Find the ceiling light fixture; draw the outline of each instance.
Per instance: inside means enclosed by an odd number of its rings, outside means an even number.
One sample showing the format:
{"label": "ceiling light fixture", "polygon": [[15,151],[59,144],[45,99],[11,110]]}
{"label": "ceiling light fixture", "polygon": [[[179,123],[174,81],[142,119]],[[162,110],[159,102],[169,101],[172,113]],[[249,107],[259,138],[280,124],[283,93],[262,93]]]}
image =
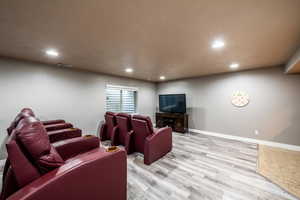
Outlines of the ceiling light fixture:
{"label": "ceiling light fixture", "polygon": [[48,49],[47,51],[46,49],[46,53],[48,56],[55,57],[59,56],[59,54],[56,50],[52,49]]}
{"label": "ceiling light fixture", "polygon": [[232,69],[236,69],[239,68],[239,64],[237,63],[232,63],[232,65],[231,63],[229,67]]}
{"label": "ceiling light fixture", "polygon": [[165,80],[165,76],[160,76],[160,80]]}
{"label": "ceiling light fixture", "polygon": [[127,68],[126,67],[125,72],[130,73],[134,72],[133,71],[133,69],[131,68]]}
{"label": "ceiling light fixture", "polygon": [[219,49],[225,46],[225,42],[222,40],[219,39],[214,41],[213,42],[211,46],[213,49]]}

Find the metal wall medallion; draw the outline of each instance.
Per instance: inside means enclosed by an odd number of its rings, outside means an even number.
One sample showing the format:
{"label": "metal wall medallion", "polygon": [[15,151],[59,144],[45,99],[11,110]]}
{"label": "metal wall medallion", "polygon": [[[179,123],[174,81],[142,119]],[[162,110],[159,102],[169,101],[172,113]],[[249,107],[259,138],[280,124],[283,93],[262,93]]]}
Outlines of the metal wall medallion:
{"label": "metal wall medallion", "polygon": [[249,96],[246,92],[240,91],[236,91],[232,96],[231,101],[234,106],[239,107],[244,107],[248,105],[250,101]]}

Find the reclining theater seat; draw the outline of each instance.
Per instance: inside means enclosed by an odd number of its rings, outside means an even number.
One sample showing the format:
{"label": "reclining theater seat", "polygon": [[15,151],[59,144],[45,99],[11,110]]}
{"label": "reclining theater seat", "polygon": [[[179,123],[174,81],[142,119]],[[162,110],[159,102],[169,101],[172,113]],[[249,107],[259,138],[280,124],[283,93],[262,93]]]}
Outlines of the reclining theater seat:
{"label": "reclining theater seat", "polygon": [[18,124],[22,119],[27,117],[34,116],[33,112],[27,109],[23,109],[16,117],[11,124],[7,129],[7,132],[9,136],[15,128],[16,128]]}
{"label": "reclining theater seat", "polygon": [[113,152],[108,152],[99,146],[99,139],[94,136],[75,138],[58,142],[54,144],[50,144],[46,131],[41,122],[32,117],[26,122],[17,126],[16,130],[10,136],[6,144],[9,162],[9,166],[5,171],[3,175],[3,185],[0,200],[42,200],[65,199],[80,200],[84,199],[95,200],[105,199],[110,200],[126,200],[127,172],[126,154],[124,150],[120,150]]}
{"label": "reclining theater seat", "polygon": [[131,138],[133,133],[131,122],[131,116],[125,113],[119,113],[116,115],[117,127],[117,131],[114,142],[114,145],[124,145],[126,150],[127,154],[130,154],[132,151],[132,142]]}
{"label": "reclining theater seat", "polygon": [[46,126],[47,125],[57,124],[66,123],[65,120],[59,119],[55,120],[51,120],[41,121],[43,124],[44,125]]}
{"label": "reclining theater seat", "polygon": [[[50,142],[55,142],[60,140],[72,138],[76,137],[80,137],[82,135],[82,131],[81,130],[77,128],[73,128],[73,125],[69,123],[65,123],[65,121],[63,120],[52,120],[50,121],[42,121],[42,124],[46,126],[45,127],[48,133],[50,140]],[[28,108],[24,108],[17,116],[8,129],[7,130],[9,136],[11,133],[22,119],[32,116],[35,117],[35,116],[32,110]]]}
{"label": "reclining theater seat", "polygon": [[[80,139],[81,135],[81,131],[79,128],[77,131],[75,128],[73,133],[69,131],[68,132],[65,130],[59,130],[61,131],[65,131],[64,133],[52,134],[52,132],[48,132],[48,136],[51,143],[53,143],[53,142],[67,139],[72,138],[79,137]],[[16,128],[12,131],[11,135],[16,133],[18,129],[29,123],[35,122],[39,121],[40,122],[37,118],[30,116],[28,117],[22,118],[18,123],[18,124]],[[9,166],[9,159],[6,159],[6,161],[4,167],[4,175]],[[4,178],[6,176],[3,176],[3,177]],[[67,136],[65,135],[68,134]],[[3,180],[2,182],[4,182]],[[74,137],[71,137],[72,136]]]}
{"label": "reclining theater seat", "polygon": [[47,133],[49,137],[49,139],[51,143],[63,140],[68,139],[79,137],[83,136],[82,135],[82,130],[77,128],[67,128],[69,129],[64,129],[52,131],[48,131]]}
{"label": "reclining theater seat", "polygon": [[[44,124],[42,125],[48,125],[57,124],[66,123],[65,120],[59,119],[55,120],[40,121]],[[28,113],[30,115],[35,117],[35,115],[33,111],[31,110],[33,109],[27,108],[23,108],[21,111],[21,113]]]}
{"label": "reclining theater seat", "polygon": [[112,112],[106,112],[105,116],[104,114],[105,122],[102,126],[100,130],[100,137],[101,141],[107,140],[111,140],[113,146],[117,129],[116,114]]}
{"label": "reclining theater seat", "polygon": [[172,150],[172,129],[169,127],[158,129],[154,129],[150,118],[143,116],[139,115],[135,115],[132,119],[132,125],[134,133],[133,134],[133,148],[135,152],[139,152],[144,154],[144,163],[148,165],[162,157]]}
{"label": "reclining theater seat", "polygon": [[[43,125],[47,126],[46,127],[46,130],[51,131],[58,130],[66,128],[73,128],[72,124],[64,122],[66,121],[59,119],[57,120],[42,121]],[[8,134],[10,134],[12,130],[16,127],[19,121],[26,117],[31,116],[35,117],[35,115],[31,108],[25,108],[21,110],[21,111],[17,116],[13,122],[12,122],[10,126],[7,130]]]}
{"label": "reclining theater seat", "polygon": [[48,131],[54,131],[63,129],[72,128],[73,128],[73,125],[70,123],[61,123],[57,124],[53,124],[45,125],[44,126],[47,132]]}
{"label": "reclining theater seat", "polygon": [[[20,120],[25,117],[31,116],[35,117],[35,115],[33,111],[31,110],[33,109],[27,108],[23,108],[19,114],[12,123],[10,127],[7,130],[9,135],[11,132],[17,125]],[[65,120],[59,119],[58,120],[54,120],[42,121],[43,125],[48,125],[59,124],[66,123]]]}

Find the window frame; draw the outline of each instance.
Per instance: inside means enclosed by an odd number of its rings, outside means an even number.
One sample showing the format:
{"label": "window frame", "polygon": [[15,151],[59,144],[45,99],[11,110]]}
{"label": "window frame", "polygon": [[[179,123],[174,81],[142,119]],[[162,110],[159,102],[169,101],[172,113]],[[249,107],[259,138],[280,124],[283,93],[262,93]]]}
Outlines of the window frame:
{"label": "window frame", "polygon": [[[105,90],[105,107],[106,111],[110,111],[108,109],[107,103],[108,105],[107,98],[107,90],[109,89],[114,90],[112,89],[119,90],[120,90],[120,102],[119,111],[111,111],[114,112],[122,112],[130,114],[136,114],[138,109],[138,88],[136,87],[125,86],[115,85],[107,84]],[[124,90],[127,91],[133,91],[134,93],[134,111],[132,112],[124,112],[123,107],[123,94]]]}

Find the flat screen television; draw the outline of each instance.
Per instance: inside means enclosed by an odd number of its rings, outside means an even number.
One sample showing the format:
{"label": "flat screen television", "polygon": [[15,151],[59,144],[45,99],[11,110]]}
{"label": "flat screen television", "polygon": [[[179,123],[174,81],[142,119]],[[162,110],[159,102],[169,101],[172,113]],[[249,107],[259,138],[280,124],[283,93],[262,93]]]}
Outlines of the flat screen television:
{"label": "flat screen television", "polygon": [[159,108],[160,112],[180,113],[186,113],[186,95],[184,94],[168,94],[164,95],[159,95]]}

